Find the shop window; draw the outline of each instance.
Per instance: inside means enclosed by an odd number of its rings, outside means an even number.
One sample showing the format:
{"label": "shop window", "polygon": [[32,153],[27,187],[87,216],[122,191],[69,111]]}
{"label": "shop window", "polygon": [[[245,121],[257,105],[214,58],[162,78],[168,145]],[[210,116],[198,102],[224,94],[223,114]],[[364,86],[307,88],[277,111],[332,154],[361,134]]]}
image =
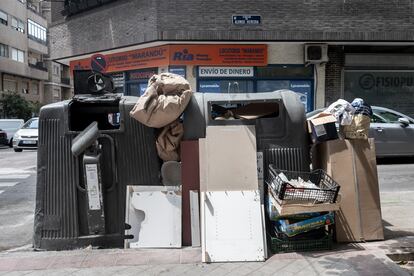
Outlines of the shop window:
{"label": "shop window", "polygon": [[4,44],[1,44],[0,42],[0,56],[8,58],[9,57],[8,46]]}
{"label": "shop window", "polygon": [[254,85],[253,81],[249,80],[199,80],[199,87],[198,91],[205,93],[250,93],[254,92]]}
{"label": "shop window", "polygon": [[[414,70],[354,70],[346,69],[344,72],[344,92],[343,96],[346,101],[351,101],[355,98],[361,98],[370,105],[385,107],[389,108],[412,117],[414,114],[414,106],[413,102],[414,92]],[[385,120],[398,121],[398,118],[391,118],[384,118]]]}
{"label": "shop window", "polygon": [[168,71],[171,73],[173,73],[181,76],[185,78],[186,78],[186,66],[169,66]]}
{"label": "shop window", "polygon": [[279,90],[286,89],[296,92],[299,96],[301,102],[304,104],[306,112],[310,112],[313,108],[312,104],[313,98],[312,91],[313,91],[312,87],[313,85],[312,81],[308,80],[257,80],[257,92],[270,92]]}
{"label": "shop window", "polygon": [[0,10],[0,23],[6,25],[8,25],[8,17],[7,13],[4,12]]}
{"label": "shop window", "polygon": [[13,60],[24,63],[24,51],[18,50],[20,49],[12,48],[12,60]]}
{"label": "shop window", "polygon": [[25,26],[23,25],[25,25],[23,21],[14,17],[12,17],[12,25],[11,23],[12,28],[13,28],[18,31],[22,33],[24,33]]}

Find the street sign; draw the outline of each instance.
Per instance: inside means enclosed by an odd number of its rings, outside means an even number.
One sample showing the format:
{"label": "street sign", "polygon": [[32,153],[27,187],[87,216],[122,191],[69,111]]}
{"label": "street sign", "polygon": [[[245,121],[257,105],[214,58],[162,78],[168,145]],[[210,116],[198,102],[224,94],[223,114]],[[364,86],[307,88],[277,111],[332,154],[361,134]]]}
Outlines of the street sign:
{"label": "street sign", "polygon": [[261,23],[261,16],[259,15],[233,15],[232,18],[233,24],[236,25],[260,25]]}

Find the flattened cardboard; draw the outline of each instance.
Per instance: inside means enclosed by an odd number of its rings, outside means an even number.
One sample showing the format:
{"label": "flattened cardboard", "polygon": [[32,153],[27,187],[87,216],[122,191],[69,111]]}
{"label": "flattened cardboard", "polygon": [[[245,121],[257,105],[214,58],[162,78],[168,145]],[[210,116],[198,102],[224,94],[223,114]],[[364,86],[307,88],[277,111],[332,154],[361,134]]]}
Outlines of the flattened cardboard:
{"label": "flattened cardboard", "polygon": [[336,236],[338,242],[352,242],[376,240],[384,240],[381,212],[375,151],[375,147],[373,139],[367,140],[334,140],[316,145],[314,153],[312,154],[314,158],[313,163],[314,168],[320,168],[325,170],[341,187],[340,192],[341,196],[340,209],[337,213],[336,226]]}
{"label": "flattened cardboard", "polygon": [[203,235],[202,250],[202,254],[203,262],[222,262],[265,261],[265,250],[262,214],[259,191],[234,191],[202,192],[201,200],[202,214],[202,231]]}
{"label": "flattened cardboard", "polygon": [[280,216],[286,216],[307,213],[315,213],[331,211],[335,211],[339,210],[339,203],[324,203],[316,204],[299,202],[285,201],[281,201],[272,196],[273,195],[269,192],[268,196],[267,209],[269,213],[271,208],[275,214],[276,212]]}
{"label": "flattened cardboard", "polygon": [[[224,126],[208,126],[206,131],[205,148],[200,151],[200,155],[204,161],[200,161],[200,167],[204,166],[206,168],[204,177],[205,183],[205,187],[201,177],[200,187],[201,191],[229,191],[258,190],[257,160],[256,145],[255,126],[233,125],[226,125]],[[201,162],[205,163],[202,166]],[[200,142],[200,148],[202,147]]]}

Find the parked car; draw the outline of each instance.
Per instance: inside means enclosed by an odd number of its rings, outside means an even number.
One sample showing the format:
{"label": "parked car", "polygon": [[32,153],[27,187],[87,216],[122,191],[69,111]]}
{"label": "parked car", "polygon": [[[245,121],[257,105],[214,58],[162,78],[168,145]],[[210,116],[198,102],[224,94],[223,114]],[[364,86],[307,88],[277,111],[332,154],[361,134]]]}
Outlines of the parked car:
{"label": "parked car", "polygon": [[12,143],[14,134],[23,126],[24,122],[24,120],[22,119],[0,119],[0,129],[6,132],[7,139],[8,141],[7,143],[11,148],[13,144]]}
{"label": "parked car", "polygon": [[[414,119],[406,115],[391,109],[377,106],[372,106],[373,114],[370,125],[369,137],[374,138],[376,149],[376,157],[382,157],[409,156],[414,156]],[[308,118],[323,111],[325,109],[317,109],[306,114],[307,119]]]}
{"label": "parked car", "polygon": [[29,120],[28,120],[15,134],[13,138],[13,147],[15,152],[20,152],[24,149],[37,149],[38,143],[38,118],[33,118]]}
{"label": "parked car", "polygon": [[8,140],[7,135],[6,131],[5,131],[1,129],[0,130],[0,146],[3,145],[7,145],[8,147],[9,143],[9,138]]}

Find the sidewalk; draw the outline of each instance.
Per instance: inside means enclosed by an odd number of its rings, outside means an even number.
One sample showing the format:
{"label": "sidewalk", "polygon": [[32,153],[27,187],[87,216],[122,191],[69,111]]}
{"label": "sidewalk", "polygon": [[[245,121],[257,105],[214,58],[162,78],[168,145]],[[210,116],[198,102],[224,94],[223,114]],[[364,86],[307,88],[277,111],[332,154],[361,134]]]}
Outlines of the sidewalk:
{"label": "sidewalk", "polygon": [[197,248],[171,249],[122,249],[100,250],[87,249],[71,251],[49,252],[6,252],[0,254],[0,275],[116,275],[215,275],[294,275],[298,276],[323,275],[411,275],[408,271],[401,268],[385,255],[408,252],[414,252],[414,237],[404,237],[381,242],[374,242],[361,244],[338,245],[332,251],[301,253],[289,253],[272,255],[266,262],[234,263],[221,263],[205,264],[201,263],[201,250]]}

